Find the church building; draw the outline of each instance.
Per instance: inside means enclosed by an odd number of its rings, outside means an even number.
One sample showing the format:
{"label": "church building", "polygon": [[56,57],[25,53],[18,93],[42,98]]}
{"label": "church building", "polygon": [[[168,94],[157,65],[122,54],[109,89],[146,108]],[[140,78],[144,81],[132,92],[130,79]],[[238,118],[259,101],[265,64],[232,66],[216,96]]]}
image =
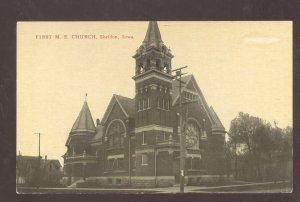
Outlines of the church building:
{"label": "church building", "polygon": [[64,161],[64,181],[69,185],[77,181],[88,181],[103,185],[109,184],[113,185],[152,186],[172,186],[179,182],[180,171],[179,112],[179,101],[181,96],[182,104],[182,116],[184,125],[185,145],[185,177],[186,183],[200,183],[206,181],[220,180],[225,173],[225,129],[213,108],[208,105],[193,75],[182,76],[182,87],[179,93],[179,83],[172,74],[172,61],[173,55],[162,40],[157,21],[150,21],[148,27],[145,38],[133,57],[136,61],[135,74],[132,78],[135,83],[135,98],[129,98],[114,93],[102,118],[96,120],[96,126],[93,120],[87,101],[84,102],[78,117],[72,127],[65,145],[68,151],[63,155]]}

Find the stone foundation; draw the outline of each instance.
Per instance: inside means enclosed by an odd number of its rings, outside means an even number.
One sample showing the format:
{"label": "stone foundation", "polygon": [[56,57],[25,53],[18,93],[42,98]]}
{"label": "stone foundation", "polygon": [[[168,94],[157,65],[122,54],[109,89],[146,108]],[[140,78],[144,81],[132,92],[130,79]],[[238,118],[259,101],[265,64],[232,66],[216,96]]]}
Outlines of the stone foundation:
{"label": "stone foundation", "polygon": [[155,177],[153,176],[133,176],[135,177],[131,177],[131,183],[133,186],[140,187],[154,187],[155,185]]}
{"label": "stone foundation", "polygon": [[127,184],[129,183],[128,178],[128,176],[105,176],[101,177],[89,177],[88,176],[87,181],[94,181],[98,183],[100,185],[122,185]]}
{"label": "stone foundation", "polygon": [[157,186],[162,187],[166,187],[173,186],[175,183],[175,177],[173,176],[157,176]]}
{"label": "stone foundation", "polygon": [[[88,177],[85,182],[83,186],[100,187],[106,186],[119,187],[125,186],[144,187],[172,187],[175,183],[175,176],[157,176],[156,178],[153,176],[131,176],[131,179],[127,176],[103,176],[101,177]],[[185,185],[203,185],[211,183],[217,183],[227,181],[231,181],[233,178],[233,176],[221,175],[190,175],[185,177]],[[72,182],[76,181],[79,179],[72,178]]]}
{"label": "stone foundation", "polygon": [[63,177],[61,180],[61,184],[65,186],[68,186],[68,177]]}
{"label": "stone foundation", "polygon": [[82,180],[82,177],[66,177],[66,176],[61,179],[61,184],[65,186],[69,186],[73,184],[75,182],[79,180]]}
{"label": "stone foundation", "polygon": [[233,180],[233,176],[231,174],[230,176],[224,175],[193,175],[191,176],[187,176],[188,182],[187,181],[188,185],[204,184],[215,183],[217,183],[227,181],[231,181]]}
{"label": "stone foundation", "polygon": [[130,178],[131,184],[129,181],[129,177],[127,176],[104,176],[102,177],[90,177],[86,178],[86,181],[94,184],[99,186],[104,185],[129,185],[137,187],[156,187],[156,186],[160,187],[173,186],[174,184],[174,176],[158,176],[157,175],[156,180],[154,176],[133,176]]}

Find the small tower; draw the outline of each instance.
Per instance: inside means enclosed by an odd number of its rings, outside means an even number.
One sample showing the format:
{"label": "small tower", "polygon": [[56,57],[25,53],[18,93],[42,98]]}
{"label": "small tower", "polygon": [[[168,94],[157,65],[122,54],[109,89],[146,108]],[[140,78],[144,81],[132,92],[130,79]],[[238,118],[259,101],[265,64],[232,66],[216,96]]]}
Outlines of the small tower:
{"label": "small tower", "polygon": [[85,177],[85,168],[87,163],[91,163],[96,164],[96,158],[93,162],[85,158],[90,153],[90,149],[89,142],[92,139],[96,132],[96,128],[94,124],[92,116],[86,100],[85,100],[81,110],[77,118],[72,127],[67,140],[66,144],[67,148],[67,152],[64,156],[64,161],[65,169],[69,178],[69,184],[80,178]]}

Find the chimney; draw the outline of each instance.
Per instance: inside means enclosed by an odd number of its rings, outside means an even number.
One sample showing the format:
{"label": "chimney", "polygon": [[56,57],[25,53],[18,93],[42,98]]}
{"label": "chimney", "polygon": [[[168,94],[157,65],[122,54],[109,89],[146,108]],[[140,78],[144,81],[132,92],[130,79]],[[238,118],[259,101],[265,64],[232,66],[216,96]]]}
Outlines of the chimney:
{"label": "chimney", "polygon": [[47,161],[47,155],[45,155],[45,161]]}
{"label": "chimney", "polygon": [[97,126],[100,125],[100,120],[98,119],[96,119],[96,122]]}

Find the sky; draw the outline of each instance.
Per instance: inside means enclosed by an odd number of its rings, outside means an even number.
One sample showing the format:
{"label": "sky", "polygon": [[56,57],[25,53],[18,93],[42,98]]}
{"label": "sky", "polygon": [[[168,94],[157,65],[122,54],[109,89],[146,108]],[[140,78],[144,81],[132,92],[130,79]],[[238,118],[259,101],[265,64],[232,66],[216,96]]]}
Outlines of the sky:
{"label": "sky", "polygon": [[[49,159],[58,159],[63,164],[61,156],[66,152],[65,142],[84,102],[87,92],[87,101],[94,120],[101,119],[113,94],[117,94],[133,98],[135,94],[133,77],[135,70],[135,62],[132,57],[144,39],[149,22],[17,22],[17,153],[24,155],[38,155],[38,137],[37,132],[41,132],[41,156],[47,155]],[[230,127],[230,121],[236,117],[240,111],[262,118],[269,122],[277,121],[280,127],[292,126],[292,22],[284,21],[252,22],[224,21],[220,22],[216,21],[182,22],[159,21],[158,25],[165,45],[170,48],[174,57],[172,61],[172,68],[187,66],[186,73],[193,74],[209,106],[213,106],[227,131]],[[98,39],[79,39],[79,35],[95,35]],[[100,35],[111,36],[107,38],[101,38]]]}

